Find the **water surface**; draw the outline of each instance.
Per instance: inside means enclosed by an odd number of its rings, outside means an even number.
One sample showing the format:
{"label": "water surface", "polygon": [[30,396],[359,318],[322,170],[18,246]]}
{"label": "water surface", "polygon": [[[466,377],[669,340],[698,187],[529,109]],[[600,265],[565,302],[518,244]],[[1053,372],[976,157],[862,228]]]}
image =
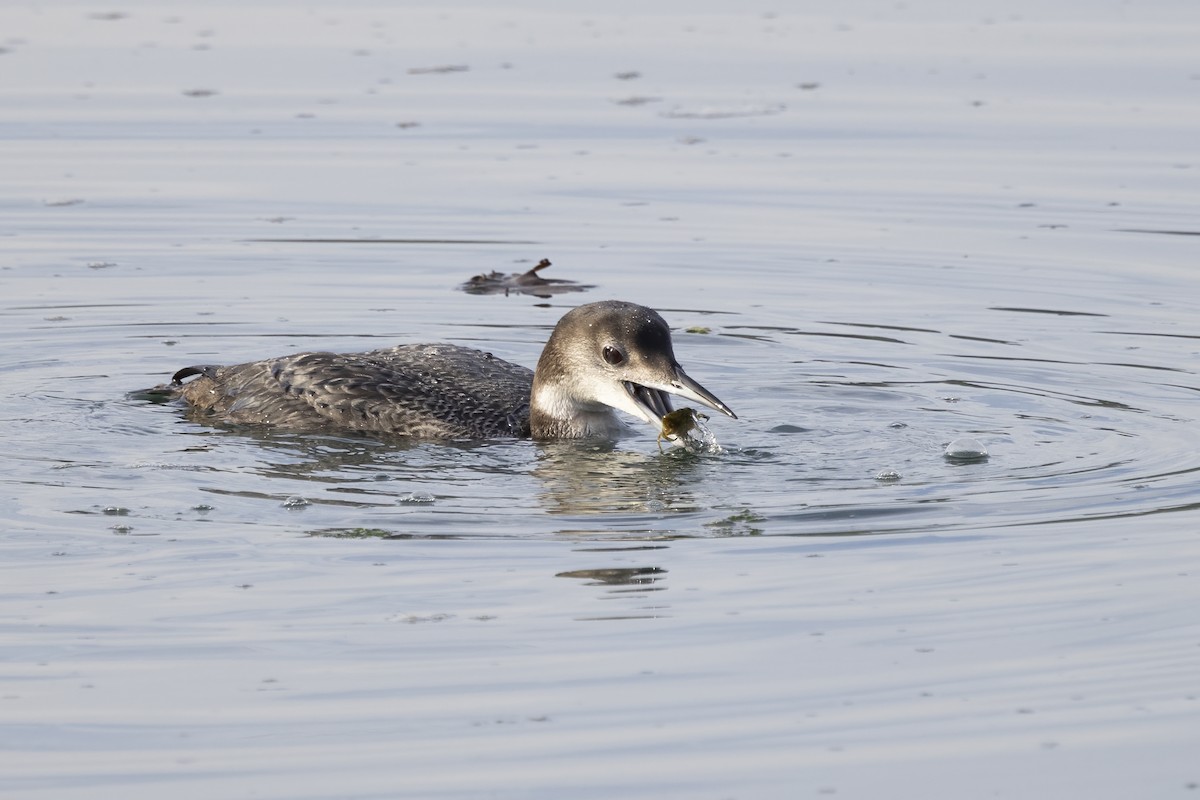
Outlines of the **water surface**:
{"label": "water surface", "polygon": [[[913,796],[1168,797],[1195,791],[1200,661],[1198,357],[1196,19],[1188,4],[839,4],[770,12],[717,3],[579,10],[529,2],[517,8],[146,4],[109,8],[55,4],[1,11],[0,289],[3,563],[0,780],[22,797],[464,797],[877,797],[903,784]],[[192,363],[227,363],[310,349],[363,350],[402,342],[455,341],[531,366],[555,321],[573,305],[609,296],[652,305],[671,323],[681,364],[741,417],[711,419],[722,453],[660,452],[649,427],[615,443],[430,443],[209,427],[131,394]],[[587,294],[476,296],[456,289],[473,274],[524,271],[545,257],[552,276],[595,285]],[[988,450],[983,459],[946,459],[946,444],[967,436]]]}

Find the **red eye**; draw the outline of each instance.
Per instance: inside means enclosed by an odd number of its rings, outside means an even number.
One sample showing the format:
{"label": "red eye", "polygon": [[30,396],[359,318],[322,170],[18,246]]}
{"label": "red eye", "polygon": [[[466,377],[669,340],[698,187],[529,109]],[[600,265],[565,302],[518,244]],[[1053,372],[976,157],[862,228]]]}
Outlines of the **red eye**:
{"label": "red eye", "polygon": [[609,365],[616,366],[622,364],[625,360],[624,354],[617,348],[613,346],[605,346],[602,351],[603,358]]}

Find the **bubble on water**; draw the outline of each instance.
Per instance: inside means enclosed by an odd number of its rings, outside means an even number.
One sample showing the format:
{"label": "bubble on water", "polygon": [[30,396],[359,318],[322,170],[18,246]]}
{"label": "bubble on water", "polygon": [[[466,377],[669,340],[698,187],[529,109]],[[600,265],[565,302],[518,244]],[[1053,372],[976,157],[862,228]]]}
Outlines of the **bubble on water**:
{"label": "bubble on water", "polygon": [[950,442],[945,448],[944,457],[949,460],[956,462],[973,462],[988,459],[988,452],[985,446],[978,440],[970,437],[959,437]]}
{"label": "bubble on water", "polygon": [[121,506],[107,506],[102,509],[102,513],[105,515],[114,516],[124,516],[130,513],[129,509]]}
{"label": "bubble on water", "polygon": [[289,509],[302,509],[311,505],[311,501],[301,496],[289,496],[282,504],[282,507]]}
{"label": "bubble on water", "polygon": [[431,493],[425,492],[410,492],[398,496],[396,500],[397,504],[429,504],[434,502],[435,498]]}
{"label": "bubble on water", "polygon": [[133,530],[132,526],[125,524],[119,524],[110,527],[110,530],[117,535],[127,535]]}
{"label": "bubble on water", "polygon": [[896,482],[900,480],[902,476],[897,470],[886,469],[875,474],[875,480],[882,482]]}

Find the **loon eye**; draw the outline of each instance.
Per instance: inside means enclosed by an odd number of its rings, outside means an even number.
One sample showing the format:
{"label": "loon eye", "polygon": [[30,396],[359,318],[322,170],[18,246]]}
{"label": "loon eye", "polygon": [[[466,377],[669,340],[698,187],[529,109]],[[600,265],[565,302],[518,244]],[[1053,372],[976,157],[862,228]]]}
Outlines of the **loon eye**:
{"label": "loon eye", "polygon": [[617,366],[621,364],[625,361],[625,355],[616,347],[609,345],[603,348],[602,355],[607,364],[613,366]]}

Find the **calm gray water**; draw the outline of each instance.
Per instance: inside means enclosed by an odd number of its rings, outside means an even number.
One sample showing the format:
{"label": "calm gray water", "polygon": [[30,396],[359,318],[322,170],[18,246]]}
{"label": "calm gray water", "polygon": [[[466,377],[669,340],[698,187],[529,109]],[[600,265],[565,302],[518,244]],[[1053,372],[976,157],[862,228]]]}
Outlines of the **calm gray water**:
{"label": "calm gray water", "polygon": [[[1200,427],[1197,423],[1200,351],[1200,68],[1194,53],[1200,19],[1188,2],[1141,4],[836,3],[749,11],[733,3],[617,4],[602,12],[527,2],[517,7],[141,3],[112,6],[45,4],[0,10],[0,412],[4,433],[0,464],[0,786],[16,797],[732,797],[948,797],[1185,797],[1200,785]],[[532,367],[553,323],[574,304],[611,297],[655,306],[672,325],[681,364],[740,415],[710,420],[721,453],[660,452],[648,426],[617,443],[415,443],[208,427],[132,395],[191,363],[228,363],[311,349],[362,350],[403,342],[456,341]],[[596,285],[585,294],[472,296],[455,287],[478,272],[524,270],[544,257],[555,263],[546,275]],[[987,459],[947,460],[946,445],[965,436],[987,448]]]}

